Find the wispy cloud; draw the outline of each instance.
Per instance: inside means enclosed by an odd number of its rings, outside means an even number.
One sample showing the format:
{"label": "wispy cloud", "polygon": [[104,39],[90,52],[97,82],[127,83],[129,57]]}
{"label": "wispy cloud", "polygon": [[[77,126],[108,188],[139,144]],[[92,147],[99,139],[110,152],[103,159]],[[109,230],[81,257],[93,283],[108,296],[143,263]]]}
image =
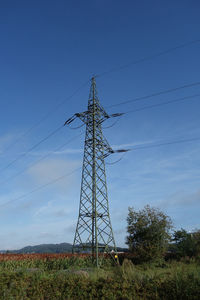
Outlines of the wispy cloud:
{"label": "wispy cloud", "polygon": [[46,205],[42,206],[38,209],[36,211],[34,214],[34,217],[39,217],[39,218],[43,217],[58,218],[66,217],[70,214],[71,210],[68,208],[66,208],[66,205],[60,205],[54,201],[49,201]]}
{"label": "wispy cloud", "polygon": [[[82,149],[69,148],[65,149],[61,151],[50,151],[46,150],[42,151],[33,151],[28,153],[29,156],[48,156],[52,155],[52,156],[54,155],[59,156],[67,154],[78,154],[83,153],[83,149]],[[22,155],[24,153],[23,151]]]}
{"label": "wispy cloud", "polygon": [[173,203],[173,206],[182,206],[180,207],[191,205],[195,205],[200,204],[200,189],[190,193],[188,193],[184,191],[178,192],[173,195],[160,203],[160,206],[165,207],[171,206]]}
{"label": "wispy cloud", "polygon": [[[176,142],[180,140],[181,141],[188,138],[189,139],[191,138],[191,134],[190,134],[186,136],[175,136],[169,137],[162,139],[164,138],[158,139],[154,139],[142,141],[133,142],[121,144],[116,145],[112,145],[112,148],[115,149],[127,147],[137,147],[144,146],[155,145],[159,145],[161,143]],[[197,135],[198,138],[200,134],[199,132],[199,135]]]}
{"label": "wispy cloud", "polygon": [[147,145],[151,144],[155,142],[155,140],[147,140],[145,141],[141,141],[128,143],[124,144],[112,145],[112,148],[115,149],[130,147],[140,146]]}
{"label": "wispy cloud", "polygon": [[11,133],[7,133],[7,134],[0,136],[0,154],[3,153],[6,147],[10,147],[8,146],[12,143],[11,142],[16,139],[15,135]]}
{"label": "wispy cloud", "polygon": [[[32,167],[28,170],[28,174],[32,180],[39,184],[45,184],[61,176],[71,172],[75,170],[76,168],[80,166],[80,161],[74,160],[54,159],[50,159],[52,160],[43,161]],[[72,188],[75,182],[76,175],[72,174],[71,176],[67,177],[65,181],[60,181],[56,182],[54,186],[55,186],[61,190],[67,191],[65,190],[71,188]]]}

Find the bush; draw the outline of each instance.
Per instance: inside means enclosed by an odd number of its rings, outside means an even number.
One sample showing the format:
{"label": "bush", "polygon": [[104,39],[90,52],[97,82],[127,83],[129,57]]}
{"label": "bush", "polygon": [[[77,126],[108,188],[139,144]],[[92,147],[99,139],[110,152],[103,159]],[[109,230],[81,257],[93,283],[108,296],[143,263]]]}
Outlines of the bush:
{"label": "bush", "polygon": [[129,208],[129,211],[127,219],[128,224],[127,229],[128,234],[126,238],[126,243],[129,247],[129,249],[135,256],[135,261],[140,263],[162,258],[166,251],[170,237],[169,231],[172,227],[172,223],[170,218],[162,212],[156,208],[152,208],[148,205],[138,212],[136,212],[133,208]]}

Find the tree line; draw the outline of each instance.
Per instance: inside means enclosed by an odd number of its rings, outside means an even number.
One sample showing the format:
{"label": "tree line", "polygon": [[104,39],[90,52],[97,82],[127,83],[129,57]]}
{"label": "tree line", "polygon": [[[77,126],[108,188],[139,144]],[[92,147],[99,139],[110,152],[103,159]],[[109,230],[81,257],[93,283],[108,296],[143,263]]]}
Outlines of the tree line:
{"label": "tree line", "polygon": [[148,205],[138,211],[131,207],[128,208],[127,225],[127,229],[126,244],[128,245],[129,249],[133,256],[135,262],[141,263],[166,258],[166,259],[173,258],[179,259],[183,257],[196,257],[200,255],[200,230],[196,230],[192,233],[188,232],[184,229],[174,230],[171,218],[157,208],[151,207]]}

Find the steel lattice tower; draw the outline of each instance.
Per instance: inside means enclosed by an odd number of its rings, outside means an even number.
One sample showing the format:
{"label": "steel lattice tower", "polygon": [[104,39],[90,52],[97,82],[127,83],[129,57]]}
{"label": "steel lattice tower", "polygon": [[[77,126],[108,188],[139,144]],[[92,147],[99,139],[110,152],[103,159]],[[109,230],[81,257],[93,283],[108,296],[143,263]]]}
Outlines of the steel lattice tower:
{"label": "steel lattice tower", "polygon": [[[94,259],[96,258],[96,264],[98,267],[98,260],[99,252],[109,252],[112,250],[116,251],[116,247],[109,213],[108,197],[107,190],[105,163],[104,158],[114,152],[103,135],[102,130],[102,122],[110,117],[100,104],[97,94],[95,78],[91,78],[91,85],[88,103],[88,108],[86,112],[74,114],[75,116],[81,119],[86,125],[86,129],[84,151],[80,200],[79,213],[73,246],[73,252],[77,251],[82,252],[90,250]],[[74,120],[71,118],[66,122],[70,123]]]}

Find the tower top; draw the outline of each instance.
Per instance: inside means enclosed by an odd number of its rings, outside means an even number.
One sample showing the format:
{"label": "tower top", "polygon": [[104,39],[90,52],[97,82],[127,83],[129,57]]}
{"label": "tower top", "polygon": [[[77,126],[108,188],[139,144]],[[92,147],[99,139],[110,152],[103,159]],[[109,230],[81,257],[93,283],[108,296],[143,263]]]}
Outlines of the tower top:
{"label": "tower top", "polygon": [[94,82],[96,78],[96,76],[94,74],[91,78],[91,81]]}

